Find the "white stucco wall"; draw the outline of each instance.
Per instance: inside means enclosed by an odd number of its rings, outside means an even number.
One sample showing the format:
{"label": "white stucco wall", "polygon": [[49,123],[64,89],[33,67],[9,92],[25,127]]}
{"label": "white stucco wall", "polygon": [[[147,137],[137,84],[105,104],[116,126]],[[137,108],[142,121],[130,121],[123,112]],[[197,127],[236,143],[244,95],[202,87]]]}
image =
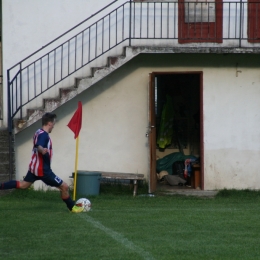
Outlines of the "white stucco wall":
{"label": "white stucco wall", "polygon": [[[260,187],[257,162],[260,154],[260,133],[259,129],[260,115],[260,78],[259,74],[260,60],[258,55],[170,54],[141,55],[131,61],[67,104],[57,109],[58,121],[51,135],[54,145],[53,171],[66,181],[74,169],[75,149],[75,142],[72,131],[66,126],[77,107],[78,99],[83,102],[83,124],[80,136],[79,159],[79,169],[86,170],[142,173],[148,176],[149,171],[148,150],[148,141],[145,135],[148,123],[148,76],[150,72],[169,71],[203,71],[203,77],[204,165],[204,188],[207,190],[227,188],[246,188],[259,189]],[[31,139],[35,130],[41,125],[38,123],[16,135],[16,150],[17,176],[19,180],[26,173],[32,146]],[[238,67],[240,72],[236,73],[236,63]]]}

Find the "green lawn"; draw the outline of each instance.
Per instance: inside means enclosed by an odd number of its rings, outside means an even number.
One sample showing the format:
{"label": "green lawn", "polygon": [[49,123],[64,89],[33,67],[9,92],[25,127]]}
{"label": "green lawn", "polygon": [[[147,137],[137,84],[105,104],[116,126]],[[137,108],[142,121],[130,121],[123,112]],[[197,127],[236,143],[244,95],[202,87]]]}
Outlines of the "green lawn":
{"label": "green lawn", "polygon": [[38,192],[31,190],[17,190],[5,196],[0,197],[0,259],[110,259],[114,260],[119,259],[125,260],[130,259],[218,259],[260,259],[259,243],[260,239],[260,223],[259,219],[260,211],[260,192],[248,191],[223,190],[214,198],[202,198],[171,195],[166,196],[158,195],[154,197],[142,196],[132,197],[132,191],[116,188],[102,189],[99,196],[89,198],[92,203],[92,210],[87,213],[74,214],[69,213],[59,196],[59,192]]}

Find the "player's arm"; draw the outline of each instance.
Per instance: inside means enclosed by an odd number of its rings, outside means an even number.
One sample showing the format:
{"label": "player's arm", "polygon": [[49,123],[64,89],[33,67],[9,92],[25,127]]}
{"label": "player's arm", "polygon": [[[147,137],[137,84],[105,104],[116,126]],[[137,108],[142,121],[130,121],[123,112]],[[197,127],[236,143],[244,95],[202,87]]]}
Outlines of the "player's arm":
{"label": "player's arm", "polygon": [[48,139],[45,134],[40,134],[37,139],[37,141],[35,145],[35,147],[38,151],[40,153],[43,155],[44,155],[49,152],[47,148],[45,147],[47,147]]}
{"label": "player's arm", "polygon": [[40,145],[38,145],[37,148],[38,152],[39,152],[44,155],[45,154],[49,152],[47,148],[44,148]]}

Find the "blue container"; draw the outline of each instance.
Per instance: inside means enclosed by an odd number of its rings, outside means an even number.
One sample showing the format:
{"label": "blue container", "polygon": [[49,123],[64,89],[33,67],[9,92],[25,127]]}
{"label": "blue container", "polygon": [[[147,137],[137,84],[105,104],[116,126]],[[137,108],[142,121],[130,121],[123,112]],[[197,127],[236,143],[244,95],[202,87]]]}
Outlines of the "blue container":
{"label": "blue container", "polygon": [[[99,195],[100,189],[100,182],[101,174],[100,172],[82,171],[77,171],[76,191],[77,198],[78,197],[79,197],[91,195]],[[72,174],[74,179],[74,171]]]}

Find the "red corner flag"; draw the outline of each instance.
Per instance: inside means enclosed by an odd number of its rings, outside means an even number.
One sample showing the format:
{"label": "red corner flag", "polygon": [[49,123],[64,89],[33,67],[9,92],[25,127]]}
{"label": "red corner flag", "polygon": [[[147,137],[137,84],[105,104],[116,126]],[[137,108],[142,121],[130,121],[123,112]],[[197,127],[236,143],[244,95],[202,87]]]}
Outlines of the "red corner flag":
{"label": "red corner flag", "polygon": [[73,131],[75,135],[74,138],[75,139],[77,138],[81,129],[82,121],[82,104],[80,100],[78,103],[78,108],[71,119],[67,126]]}

